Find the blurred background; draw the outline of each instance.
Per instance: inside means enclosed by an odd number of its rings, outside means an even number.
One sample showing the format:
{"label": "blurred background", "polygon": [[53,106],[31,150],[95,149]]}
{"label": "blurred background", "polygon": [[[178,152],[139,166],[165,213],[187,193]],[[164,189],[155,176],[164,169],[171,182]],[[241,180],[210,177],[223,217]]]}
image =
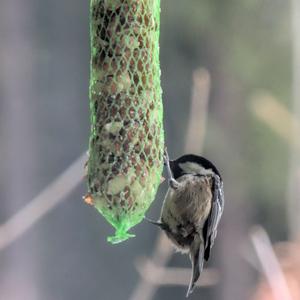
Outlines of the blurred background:
{"label": "blurred background", "polygon": [[[300,6],[298,1],[262,0],[188,0],[162,0],[160,42],[165,134],[170,156],[177,157],[184,152],[191,115],[191,102],[198,95],[205,102],[200,131],[205,129],[201,153],[215,163],[221,171],[225,184],[225,210],[210,262],[204,266],[209,269],[190,299],[247,300],[300,299],[300,249],[297,239],[300,232],[300,124]],[[89,133],[89,2],[76,0],[1,0],[0,5],[0,293],[0,299],[10,300],[155,299],[184,299],[190,264],[186,256],[171,253],[163,267],[167,284],[151,282],[144,272],[156,274],[159,270],[154,266],[158,232],[156,228],[144,222],[134,228],[135,238],[118,245],[108,244],[105,238],[114,231],[98,212],[81,201],[87,189],[81,171],[83,159],[76,161],[87,149]],[[147,215],[157,219],[167,186],[163,183]],[[57,181],[63,183],[49,192],[49,184],[58,178],[75,160],[75,167]],[[35,198],[41,191],[47,191],[41,197]],[[150,268],[145,262],[147,256]],[[137,289],[143,292],[138,296]]]}

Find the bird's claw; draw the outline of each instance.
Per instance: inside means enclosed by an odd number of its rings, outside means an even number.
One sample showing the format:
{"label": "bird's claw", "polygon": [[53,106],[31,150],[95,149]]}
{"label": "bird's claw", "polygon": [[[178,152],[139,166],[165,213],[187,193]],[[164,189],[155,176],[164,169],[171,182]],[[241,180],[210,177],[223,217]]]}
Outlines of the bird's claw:
{"label": "bird's claw", "polygon": [[165,166],[166,164],[166,167],[169,163],[169,156],[167,151],[167,147],[165,147],[163,157]]}
{"label": "bird's claw", "polygon": [[169,186],[173,189],[177,189],[179,185],[179,184],[174,178],[170,178],[169,181]]}

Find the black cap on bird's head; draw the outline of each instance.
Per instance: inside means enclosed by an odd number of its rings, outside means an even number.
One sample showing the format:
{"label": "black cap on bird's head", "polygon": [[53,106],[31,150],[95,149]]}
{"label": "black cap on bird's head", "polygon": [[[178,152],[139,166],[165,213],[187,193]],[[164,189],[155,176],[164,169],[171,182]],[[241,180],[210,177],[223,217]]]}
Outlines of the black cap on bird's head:
{"label": "black cap on bird's head", "polygon": [[221,176],[218,170],[212,162],[205,158],[204,157],[192,154],[188,154],[182,156],[175,160],[170,160],[170,167],[174,177],[176,179],[185,174],[194,173],[200,175],[205,175],[211,173],[213,173],[217,175],[221,178]]}

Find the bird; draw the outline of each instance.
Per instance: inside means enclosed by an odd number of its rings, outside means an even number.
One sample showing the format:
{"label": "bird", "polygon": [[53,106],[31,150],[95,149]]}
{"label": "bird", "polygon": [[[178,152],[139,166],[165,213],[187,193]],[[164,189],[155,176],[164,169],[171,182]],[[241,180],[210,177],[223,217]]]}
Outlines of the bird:
{"label": "bird", "polygon": [[217,233],[217,229],[224,209],[224,197],[223,180],[218,170],[213,163],[204,157],[192,154],[186,154],[174,160],[170,160],[167,150],[165,148],[164,157],[164,164],[167,168],[168,180],[168,190],[164,199],[159,220],[155,221],[145,218],[151,223],[160,227],[178,251],[188,254],[192,265],[192,273],[186,296],[187,298],[193,291],[196,283],[203,269],[204,260],[208,261]]}

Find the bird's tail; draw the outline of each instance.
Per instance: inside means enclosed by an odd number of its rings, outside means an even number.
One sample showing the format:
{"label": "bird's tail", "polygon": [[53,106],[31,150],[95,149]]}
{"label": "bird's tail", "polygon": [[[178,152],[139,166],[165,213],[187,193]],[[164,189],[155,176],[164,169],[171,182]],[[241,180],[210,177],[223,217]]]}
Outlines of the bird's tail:
{"label": "bird's tail", "polygon": [[198,240],[194,240],[193,244],[190,251],[190,258],[192,265],[192,274],[188,289],[186,296],[187,297],[192,293],[195,286],[195,284],[199,278],[201,273],[203,269],[204,255],[204,243],[203,243]]}

